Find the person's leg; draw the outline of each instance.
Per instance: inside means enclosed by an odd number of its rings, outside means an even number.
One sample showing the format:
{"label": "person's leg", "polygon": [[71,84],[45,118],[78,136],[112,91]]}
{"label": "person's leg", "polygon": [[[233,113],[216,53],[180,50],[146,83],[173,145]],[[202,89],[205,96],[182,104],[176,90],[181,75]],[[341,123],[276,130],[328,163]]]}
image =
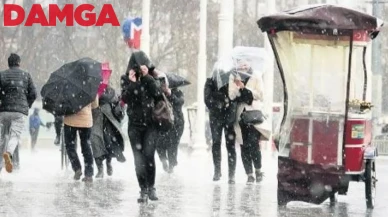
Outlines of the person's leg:
{"label": "person's leg", "polygon": [[262,180],[262,177],[263,175],[261,171],[262,163],[262,159],[259,142],[260,138],[260,132],[258,132],[253,126],[251,127],[250,127],[248,131],[250,136],[249,137],[247,143],[251,144],[249,146],[250,150],[249,152],[251,156],[252,161],[255,168],[256,181],[258,182]]}
{"label": "person's leg", "polygon": [[136,174],[138,180],[139,188],[140,186],[142,192],[147,192],[146,175],[145,162],[145,158],[143,154],[143,142],[144,130],[136,127],[133,127],[129,126],[128,129],[128,134],[130,141],[131,146],[134,157],[134,161]]}
{"label": "person's leg", "polygon": [[178,155],[178,147],[180,143],[180,140],[183,134],[184,128],[184,124],[179,124],[174,128],[170,149],[169,148],[170,167],[171,173],[174,167],[178,165],[177,157]]}
{"label": "person's leg", "polygon": [[[253,169],[251,155],[250,150],[251,152],[251,146],[250,148],[251,143],[248,142],[250,137],[249,132],[249,126],[244,124],[240,124],[241,131],[242,135],[243,143],[241,146],[241,154],[242,160],[246,174],[248,175],[248,183],[252,183],[254,182]],[[253,177],[253,181],[252,179]]]}
{"label": "person's leg", "polygon": [[149,199],[152,200],[158,200],[158,197],[156,196],[155,183],[156,171],[155,158],[156,140],[158,137],[158,131],[152,128],[148,128],[144,138],[144,148],[143,152],[145,157],[146,171],[146,175],[147,187],[149,191]]}
{"label": "person's leg", "polygon": [[234,177],[235,179],[236,162],[236,158],[235,139],[236,135],[235,132],[234,127],[232,124],[231,126],[227,126],[223,129],[225,129],[225,136],[226,146],[228,154],[228,156],[229,182],[230,184],[234,184],[235,182]]}
{"label": "person's leg", "polygon": [[55,145],[59,145],[60,141],[62,128],[63,124],[63,120],[62,117],[55,117],[54,125],[56,134],[56,137],[54,143]]}
{"label": "person's leg", "polygon": [[106,162],[107,172],[108,176],[112,176],[113,174],[113,168],[111,163],[112,159],[112,158],[108,153],[106,156]]}
{"label": "person's leg", "polygon": [[66,125],[64,127],[64,135],[65,145],[68,157],[70,162],[72,166],[72,168],[75,173],[74,180],[79,180],[82,174],[82,170],[78,155],[76,150],[76,146],[75,142],[76,142],[77,129]]}
{"label": "person's leg", "polygon": [[221,174],[221,142],[223,126],[222,125],[222,120],[218,120],[218,119],[214,117],[210,117],[210,125],[212,137],[212,142],[213,142],[212,146],[212,150],[214,169],[214,175],[213,180],[216,181],[220,180]]}
{"label": "person's leg", "polygon": [[80,143],[82,152],[84,158],[85,174],[85,181],[92,181],[92,178],[94,174],[93,164],[94,164],[93,156],[91,148],[91,143],[90,138],[91,132],[91,128],[79,128],[78,131],[80,139]]}
{"label": "person's leg", "polygon": [[169,144],[169,134],[165,133],[163,134],[159,134],[158,137],[160,138],[158,144],[156,144],[156,150],[158,154],[160,161],[162,162],[163,168],[167,173],[168,169],[168,164],[167,162],[168,158],[167,153]]}
{"label": "person's leg", "polygon": [[8,135],[7,124],[4,118],[4,113],[0,113],[0,173],[3,167],[3,153],[5,152],[7,139]]}
{"label": "person's leg", "polygon": [[9,116],[10,123],[9,128],[9,136],[8,143],[6,148],[6,152],[4,152],[3,156],[7,172],[12,172],[13,170],[12,155],[13,155],[15,150],[18,146],[20,144],[21,138],[21,134],[24,128],[25,124],[26,116],[22,114],[16,113],[10,113]]}
{"label": "person's leg", "polygon": [[31,149],[34,150],[35,150],[35,145],[36,147],[37,140],[39,133],[39,128],[35,129],[35,128],[31,130]]}
{"label": "person's leg", "polygon": [[95,162],[97,166],[98,172],[95,178],[102,178],[104,177],[103,164],[104,157],[102,156],[95,158]]}
{"label": "person's leg", "polygon": [[21,142],[21,135],[24,129],[25,125],[26,116],[22,114],[17,113],[13,113],[12,115],[11,113],[11,121],[9,129],[9,139],[6,151],[12,156],[16,148]]}

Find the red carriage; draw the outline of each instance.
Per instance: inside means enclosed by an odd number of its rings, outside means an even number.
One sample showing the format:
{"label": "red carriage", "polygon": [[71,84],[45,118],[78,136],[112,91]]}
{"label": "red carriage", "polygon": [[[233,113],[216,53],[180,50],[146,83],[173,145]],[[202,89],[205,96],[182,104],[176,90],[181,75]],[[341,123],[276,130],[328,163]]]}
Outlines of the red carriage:
{"label": "red carriage", "polygon": [[369,42],[376,37],[382,24],[379,20],[372,16],[346,8],[330,5],[313,5],[261,18],[258,23],[262,31],[266,32],[273,49],[283,83],[284,93],[284,114],[276,144],[279,150],[278,193],[278,205],[283,205],[290,201],[303,201],[319,204],[329,198],[334,201],[336,193],[346,195],[350,181],[365,181],[365,192],[367,208],[373,208],[376,183],[376,173],[375,158],[377,154],[372,142],[371,103],[371,73],[367,64],[368,52],[367,47]]}

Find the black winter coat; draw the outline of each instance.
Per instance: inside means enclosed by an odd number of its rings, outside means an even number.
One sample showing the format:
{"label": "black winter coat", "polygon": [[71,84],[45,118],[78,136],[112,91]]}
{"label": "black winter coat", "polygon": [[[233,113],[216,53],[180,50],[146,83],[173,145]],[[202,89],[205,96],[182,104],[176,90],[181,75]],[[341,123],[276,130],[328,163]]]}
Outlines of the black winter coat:
{"label": "black winter coat", "polygon": [[175,125],[184,125],[184,115],[182,109],[184,102],[184,95],[182,91],[178,89],[174,88],[175,89],[171,89],[171,95],[167,97],[173,108],[174,119]]}
{"label": "black winter coat", "polygon": [[234,124],[236,119],[237,107],[237,102],[229,99],[228,92],[228,85],[224,86],[220,89],[217,88],[217,84],[214,82],[212,78],[208,78],[205,84],[204,95],[206,105],[209,111],[209,114],[211,119],[223,121],[226,124],[230,125]]}
{"label": "black winter coat", "polygon": [[153,125],[152,116],[152,112],[155,105],[158,101],[163,99],[161,89],[157,81],[153,77],[149,75],[141,77],[140,81],[134,82],[130,81],[127,75],[123,75],[121,78],[121,87],[122,91],[121,96],[122,101],[127,104],[127,110],[128,120],[129,126],[149,126]]}
{"label": "black winter coat", "polygon": [[28,116],[28,112],[35,100],[37,95],[35,86],[32,79],[30,74],[22,70],[18,67],[11,67],[10,69],[0,72],[0,112],[17,112]]}

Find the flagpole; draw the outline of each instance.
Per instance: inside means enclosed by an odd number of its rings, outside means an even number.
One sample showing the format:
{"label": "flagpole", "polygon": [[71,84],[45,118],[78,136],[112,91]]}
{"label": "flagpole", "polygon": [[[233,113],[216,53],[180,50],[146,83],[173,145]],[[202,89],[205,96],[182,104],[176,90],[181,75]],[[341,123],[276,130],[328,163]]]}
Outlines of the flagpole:
{"label": "flagpole", "polygon": [[150,55],[150,33],[149,29],[150,23],[150,9],[151,5],[150,4],[150,0],[143,0],[142,3],[142,25],[141,44],[141,50],[145,52],[148,55]]}
{"label": "flagpole", "polygon": [[205,114],[204,93],[203,91],[206,80],[206,66],[207,62],[206,45],[206,40],[207,34],[206,36],[207,24],[207,0],[200,0],[200,21],[199,44],[198,62],[197,83],[197,103],[196,122],[195,140],[194,149],[206,149],[205,128]]}

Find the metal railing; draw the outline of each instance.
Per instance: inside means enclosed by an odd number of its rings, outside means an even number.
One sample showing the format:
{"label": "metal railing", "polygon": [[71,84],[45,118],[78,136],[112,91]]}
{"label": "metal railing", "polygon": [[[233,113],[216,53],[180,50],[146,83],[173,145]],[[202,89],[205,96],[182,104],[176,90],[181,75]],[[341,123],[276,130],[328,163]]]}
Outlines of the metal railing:
{"label": "metal railing", "polygon": [[374,138],[372,142],[375,147],[377,147],[378,155],[384,155],[388,156],[388,135],[379,135]]}

